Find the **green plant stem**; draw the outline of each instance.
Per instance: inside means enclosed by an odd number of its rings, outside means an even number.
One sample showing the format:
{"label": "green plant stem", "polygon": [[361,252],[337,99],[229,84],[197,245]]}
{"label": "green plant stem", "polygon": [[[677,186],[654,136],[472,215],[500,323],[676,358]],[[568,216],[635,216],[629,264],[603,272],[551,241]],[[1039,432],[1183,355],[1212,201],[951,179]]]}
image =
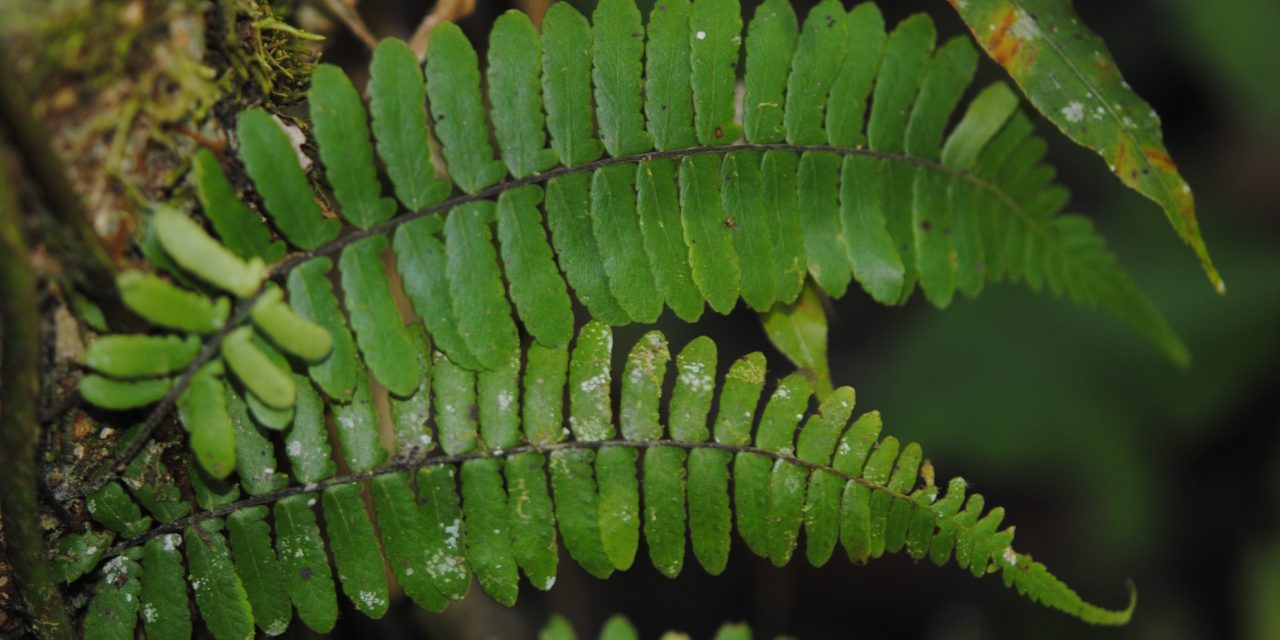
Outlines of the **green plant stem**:
{"label": "green plant stem", "polygon": [[[103,560],[119,555],[129,548],[141,545],[158,536],[179,531],[212,518],[222,517],[243,509],[273,503],[292,496],[322,492],[331,487],[354,483],[394,473],[485,459],[504,459],[524,453],[550,454],[557,451],[574,450],[599,450],[605,448],[618,447],[642,450],[659,447],[670,447],[691,451],[699,449],[713,449],[734,454],[749,453],[803,467],[811,471],[824,471],[847,481],[851,481],[899,500],[910,501],[910,496],[860,476],[848,473],[831,466],[803,460],[794,456],[754,446],[721,443],[713,440],[693,442],[667,439],[643,440],[610,439],[606,440],[576,440],[544,445],[528,444],[499,450],[399,459],[374,469],[340,475],[315,483],[291,486],[226,504],[165,523],[135,537],[118,543],[103,554]],[[972,527],[954,520],[953,515],[947,519],[963,529]]]}
{"label": "green plant stem", "polygon": [[36,458],[41,437],[36,412],[39,384],[39,364],[40,342],[35,282],[14,195],[10,190],[4,170],[0,164],[0,322],[0,450],[5,453],[6,469],[0,475],[0,508],[8,559],[13,567],[34,622],[33,626],[38,635],[47,638],[72,638],[73,634],[66,608],[48,560],[41,529],[37,493]]}
{"label": "green plant stem", "polygon": [[6,139],[17,153],[23,169],[37,189],[43,202],[53,219],[53,224],[44,225],[41,237],[59,259],[72,285],[101,308],[109,324],[116,329],[136,327],[139,321],[121,302],[115,284],[115,269],[100,240],[90,224],[82,203],[66,176],[64,165],[51,145],[45,128],[29,112],[29,100],[11,65],[12,56],[0,48],[0,136]]}
{"label": "green plant stem", "polygon": [[[120,555],[126,550],[163,534],[175,532],[208,519],[225,516],[241,509],[272,503],[291,496],[319,493],[331,487],[355,483],[388,474],[424,468],[491,458],[503,459],[523,453],[547,454],[567,450],[597,450],[613,447],[622,447],[640,450],[662,447],[672,447],[686,450],[713,449],[733,454],[748,453],[802,467],[811,472],[824,472],[847,482],[854,482],[899,501],[912,501],[909,495],[863,477],[845,472],[828,465],[808,461],[772,450],[753,446],[728,444],[711,441],[689,442],[665,439],[653,440],[627,440],[612,439],[596,441],[571,441],[545,445],[528,444],[499,450],[461,454],[399,459],[376,469],[339,476],[316,483],[292,486],[197,513],[165,524],[113,546],[101,558],[106,559]],[[1031,578],[1034,563],[1029,555],[1016,552],[1010,547],[1013,559],[1003,556],[996,561]],[[1122,624],[1127,621],[1136,603],[1136,591],[1131,582],[1127,582],[1130,600],[1126,609],[1111,611],[1086,605],[1115,618],[1112,624]],[[937,520],[946,522],[960,530],[971,531],[978,525],[961,521],[956,514],[933,511]]]}

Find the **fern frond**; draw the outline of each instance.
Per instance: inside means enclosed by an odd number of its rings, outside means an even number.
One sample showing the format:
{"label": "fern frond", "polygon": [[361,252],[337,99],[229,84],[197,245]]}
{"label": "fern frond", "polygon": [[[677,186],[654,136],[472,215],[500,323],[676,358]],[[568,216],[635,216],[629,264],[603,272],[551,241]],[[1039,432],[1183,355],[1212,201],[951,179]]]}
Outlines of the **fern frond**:
{"label": "fern frond", "polygon": [[[239,593],[225,582],[226,528],[246,605],[207,614],[216,634],[236,635],[252,609],[264,630],[279,628],[279,593],[289,593],[305,623],[319,630],[333,625],[335,588],[309,495],[320,491],[330,550],[356,607],[376,618],[387,605],[380,556],[384,550],[407,593],[432,611],[465,593],[471,571],[500,602],[515,599],[517,565],[541,589],[553,582],[557,530],[576,561],[597,576],[631,565],[639,539],[638,494],[650,495],[659,526],[644,528],[655,564],[666,573],[681,570],[686,523],[696,558],[713,573],[727,562],[731,474],[739,529],[752,550],[779,563],[790,559],[799,527],[806,527],[810,561],[824,561],[839,539],[856,560],[903,548],[945,561],[959,538],[958,563],[981,574],[995,567],[1032,597],[1095,622],[1120,622],[1129,615],[1093,608],[1023,555],[1005,555],[1012,531],[997,532],[1000,511],[983,516],[981,500],[917,485],[918,451],[887,438],[866,463],[833,455],[844,419],[815,419],[795,445],[786,416],[806,411],[810,391],[797,379],[783,383],[796,406],[764,413],[753,437],[753,411],[763,385],[764,361],[754,356],[729,372],[713,431],[706,423],[714,386],[710,341],[689,346],[685,384],[677,384],[664,439],[655,388],[623,398],[620,440],[608,390],[608,325],[654,322],[667,307],[685,321],[745,304],[760,311],[797,301],[807,278],[835,297],[855,283],[883,304],[900,304],[918,287],[939,308],[993,280],[1017,280],[1117,312],[1181,360],[1186,349],[1119,268],[1086,221],[1060,213],[1066,198],[1011,90],[999,83],[981,91],[949,133],[946,126],[977,66],[973,46],[959,38],[939,46],[928,16],[912,16],[888,33],[878,8],[867,2],[846,13],[835,0],[820,3],[801,25],[786,1],[765,1],[746,28],[736,0],[659,0],[645,25],[632,0],[603,0],[590,21],[566,3],[552,6],[539,32],[520,12],[499,19],[483,75],[474,48],[454,25],[443,24],[433,33],[424,72],[405,44],[388,39],[375,50],[369,87],[371,119],[349,80],[333,66],[318,69],[309,97],[328,197],[318,197],[284,123],[257,109],[239,117],[238,150],[267,220],[240,203],[212,156],[199,155],[193,176],[207,216],[226,248],[177,212],[157,211],[152,227],[172,270],[202,290],[187,290],[155,275],[131,272],[119,279],[124,302],[159,328],[205,337],[199,354],[189,355],[190,339],[147,337],[149,351],[93,361],[80,390],[94,405],[123,410],[159,403],[107,471],[83,486],[99,500],[124,498],[110,481],[146,448],[151,432],[174,407],[191,437],[201,514],[160,529],[206,545],[201,565],[223,595]],[[388,465],[378,440],[370,377],[387,390],[403,457]],[[281,490],[261,429],[283,431],[297,486]],[[266,558],[265,511],[242,508],[271,504],[280,572],[240,557]],[[332,414],[349,477],[335,479],[323,423]],[[383,538],[380,545],[351,483],[369,479]],[[384,260],[389,252],[420,326],[402,316]],[[576,299],[591,317],[569,362]],[[634,375],[655,377],[667,362],[656,350]],[[733,106],[737,67],[745,49],[742,115]],[[374,150],[394,188],[395,201],[380,192]],[[235,469],[249,500],[220,485]],[[446,166],[433,167],[428,138],[434,133]],[[283,259],[267,221],[296,252]],[[447,456],[423,461],[415,457],[436,443]],[[514,496],[528,509],[485,508]],[[566,383],[571,440],[562,432]],[[533,338],[521,359],[521,331]],[[415,491],[427,508],[406,506]]]}
{"label": "fern frond", "polygon": [[[189,515],[140,494],[173,485],[172,473],[158,472],[108,485],[89,501],[94,520],[124,539],[91,563],[70,556],[59,564],[69,582],[105,556],[93,609],[112,607],[130,620],[137,608],[119,609],[119,593],[140,576],[143,620],[154,637],[169,637],[165,624],[187,630],[186,607],[170,589],[148,589],[153,564],[162,566],[157,580],[172,582],[175,546],[185,549],[191,591],[203,619],[215,637],[242,637],[253,624],[268,634],[283,631],[294,606],[305,624],[322,633],[334,625],[338,587],[361,612],[377,619],[390,602],[384,562],[406,593],[421,606],[436,611],[466,594],[472,574],[496,601],[514,604],[521,572],[536,589],[554,584],[558,539],[585,570],[601,578],[632,566],[644,537],[651,563],[666,576],[676,577],[686,563],[686,539],[698,564],[714,575],[725,569],[734,528],[752,551],[781,566],[790,561],[804,532],[806,559],[824,565],[839,546],[855,564],[898,551],[943,565],[951,559],[977,577],[993,573],[1031,599],[1099,625],[1123,623],[1133,607],[1113,612],[1088,603],[1031,558],[1012,549],[1013,527],[1002,528],[1003,508],[991,509],[957,477],[941,489],[919,445],[881,436],[881,418],[875,411],[853,418],[854,391],[844,386],[817,404],[810,383],[798,373],[783,378],[765,399],[766,361],[758,352],[735,361],[717,386],[717,353],[709,338],[694,339],[672,360],[666,337],[654,330],[632,346],[620,376],[618,402],[613,401],[612,330],[594,321],[580,331],[572,350],[537,345],[493,372],[471,373],[418,340],[419,412],[393,411],[399,454],[389,462],[378,442],[377,418],[363,374],[350,404],[334,406],[341,458],[351,474],[334,476],[316,391],[298,376],[300,400],[285,446],[292,482],[277,470],[272,442],[252,420],[236,388],[224,384],[237,434],[239,485],[220,483],[194,465],[190,473],[199,510]],[[360,496],[366,485],[373,497],[371,513]],[[671,397],[661,397],[674,375]]]}
{"label": "fern frond", "polygon": [[[416,211],[392,217],[396,204],[379,191],[368,115],[349,79],[336,67],[319,67],[309,95],[324,174],[350,230],[325,216],[282,123],[260,110],[243,113],[238,128],[241,158],[272,223],[299,252],[269,273],[285,280],[296,314],[280,303],[254,307],[255,334],[230,332],[247,314],[229,318],[227,301],[185,291],[153,276],[128,273],[120,282],[125,302],[159,326],[192,333],[237,336],[240,355],[260,362],[281,348],[302,359],[326,396],[346,402],[353,394],[359,360],[396,396],[410,395],[416,387],[409,339],[380,256],[390,246],[407,295],[434,342],[454,362],[475,371],[496,369],[515,351],[520,328],[550,348],[565,345],[573,331],[572,293],[593,318],[613,325],[654,322],[668,306],[680,319],[697,320],[706,306],[726,314],[741,300],[759,312],[795,301],[807,276],[831,296],[843,295],[853,280],[881,303],[901,303],[919,286],[934,305],[946,307],[957,291],[976,297],[988,280],[1019,280],[1119,314],[1183,363],[1186,347],[1124,274],[1087,221],[1060,213],[1067,196],[1042,160],[1045,148],[1011,90],[999,83],[982,90],[948,134],[945,126],[977,67],[974,47],[960,38],[936,48],[933,24],[926,15],[912,16],[887,33],[878,8],[867,2],[846,13],[835,0],[819,3],[801,26],[784,0],[761,4],[741,45],[741,16],[733,0],[658,3],[645,27],[631,0],[606,0],[590,22],[567,4],[550,12],[540,35],[524,14],[510,12],[497,21],[487,69],[490,111],[486,114],[476,53],[457,27],[445,24],[433,40],[424,73],[404,43],[388,39],[375,52],[370,81],[372,133],[400,203]],[[278,259],[281,247],[239,200],[208,153],[198,156],[194,177],[208,216],[230,252],[177,212],[159,210],[153,223],[160,246],[182,270],[243,300],[258,299],[265,261]],[[128,371],[102,367],[81,386],[90,402],[114,409],[176,404],[193,370],[173,381],[122,382]],[[286,400],[288,375],[232,364],[254,413],[278,429],[288,424],[288,404],[260,396],[272,381]],[[742,122],[735,121],[732,91],[740,50],[746,50]],[[428,148],[427,116],[441,144],[450,182],[438,178]],[[344,306],[330,283],[335,256]],[[325,329],[333,339],[297,339]],[[489,119],[502,161],[490,145]]]}

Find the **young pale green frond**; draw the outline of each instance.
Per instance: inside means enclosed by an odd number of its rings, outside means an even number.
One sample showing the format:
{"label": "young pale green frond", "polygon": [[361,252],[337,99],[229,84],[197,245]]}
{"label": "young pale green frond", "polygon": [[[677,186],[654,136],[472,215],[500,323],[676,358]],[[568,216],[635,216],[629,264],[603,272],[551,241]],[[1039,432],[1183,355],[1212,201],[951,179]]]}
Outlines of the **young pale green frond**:
{"label": "young pale green frond", "polygon": [[[146,588],[149,581],[172,583],[182,561],[173,547],[185,546],[189,586],[201,617],[215,637],[241,637],[253,625],[268,633],[281,633],[294,606],[305,624],[320,633],[332,628],[339,588],[356,609],[375,619],[387,610],[390,590],[385,566],[415,601],[434,612],[466,595],[472,574],[486,593],[505,604],[515,603],[521,573],[539,590],[553,587],[559,539],[584,570],[601,577],[631,567],[643,547],[658,570],[672,578],[682,571],[689,545],[695,561],[715,575],[725,568],[735,528],[753,551],[781,565],[792,560],[803,529],[808,562],[821,566],[840,548],[854,564],[899,551],[943,565],[950,560],[977,576],[996,573],[1026,597],[1096,624],[1123,624],[1133,607],[1113,612],[1088,603],[1031,558],[1012,549],[1013,527],[1002,528],[1003,508],[991,509],[957,477],[942,491],[919,445],[882,436],[878,412],[854,416],[854,390],[840,387],[817,405],[811,384],[800,374],[789,376],[765,393],[766,360],[759,352],[737,360],[717,385],[715,345],[703,337],[692,341],[673,359],[665,336],[651,331],[630,349],[620,376],[612,375],[612,330],[594,321],[581,329],[571,349],[538,346],[494,371],[475,375],[436,351],[430,366],[415,369],[430,379],[416,431],[396,434],[415,440],[394,445],[409,454],[386,462],[364,371],[351,402],[331,404],[337,425],[337,452],[354,475],[333,477],[334,464],[317,456],[329,448],[322,414],[302,400],[285,442],[293,483],[276,471],[274,446],[245,408],[238,391],[210,372],[193,381],[192,411],[216,395],[230,398],[227,428],[238,431],[237,479],[251,499],[239,501],[240,490],[192,469],[200,511],[188,517],[143,494],[135,476],[106,486],[89,503],[93,520],[127,539],[107,554],[94,606],[119,613],[124,630],[139,610],[121,606],[120,583],[109,579],[125,569],[143,585],[142,621],[149,626],[165,619],[182,629],[186,598]],[[70,543],[58,566],[72,581],[102,559]],[[148,473],[159,486],[170,486],[173,478],[162,469]],[[372,511],[360,496],[365,482],[373,494]],[[274,528],[267,523],[265,505],[274,505]]]}

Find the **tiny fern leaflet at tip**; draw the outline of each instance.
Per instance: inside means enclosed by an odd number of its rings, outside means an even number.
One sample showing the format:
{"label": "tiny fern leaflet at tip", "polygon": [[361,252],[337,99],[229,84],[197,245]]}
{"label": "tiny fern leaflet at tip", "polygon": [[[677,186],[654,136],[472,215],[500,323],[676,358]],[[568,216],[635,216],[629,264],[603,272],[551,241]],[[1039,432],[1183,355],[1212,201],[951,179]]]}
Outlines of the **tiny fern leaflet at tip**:
{"label": "tiny fern leaflet at tip", "polygon": [[[758,352],[739,358],[717,382],[718,356],[713,342],[697,337],[673,357],[665,335],[652,330],[631,347],[619,376],[612,373],[612,328],[594,321],[581,328],[571,348],[533,346],[494,371],[477,373],[461,368],[421,339],[415,339],[422,411],[413,423],[395,422],[397,457],[389,461],[379,442],[377,417],[364,372],[350,403],[332,403],[338,434],[336,452],[351,472],[339,476],[316,456],[329,449],[325,413],[315,410],[312,384],[300,376],[299,407],[282,447],[292,482],[277,467],[276,443],[251,419],[238,388],[209,370],[198,377],[199,403],[211,396],[225,398],[236,434],[236,484],[206,474],[207,460],[190,470],[198,511],[171,509],[175,473],[140,467],[92,496],[89,510],[95,521],[123,538],[107,552],[90,555],[71,539],[57,565],[68,583],[92,572],[99,583],[90,610],[113,611],[114,625],[85,629],[89,638],[130,638],[139,616],[150,633],[189,631],[187,590],[148,590],[152,578],[171,584],[185,555],[190,592],[204,624],[216,638],[242,638],[254,626],[270,635],[284,631],[294,606],[305,625],[320,633],[333,629],[339,591],[363,614],[376,619],[388,611],[388,569],[411,599],[433,612],[466,595],[471,575],[497,602],[515,604],[522,573],[536,589],[551,589],[558,565],[558,540],[587,572],[602,578],[631,567],[644,550],[659,572],[673,578],[682,572],[688,555],[712,575],[725,569],[735,528],[750,550],[780,566],[792,561],[803,535],[805,560],[819,567],[839,553],[857,565],[893,552],[943,565],[951,560],[977,577],[994,574],[1026,597],[1095,624],[1123,624],[1134,608],[1110,610],[1088,603],[1029,556],[1015,550],[1002,507],[991,508],[958,477],[941,487],[920,446],[883,435],[879,412],[854,415],[854,389],[840,386],[819,402],[805,376],[796,373],[767,388],[766,361]],[[122,606],[121,574],[141,580],[141,602]],[[366,485],[373,495],[371,510],[360,496]]]}

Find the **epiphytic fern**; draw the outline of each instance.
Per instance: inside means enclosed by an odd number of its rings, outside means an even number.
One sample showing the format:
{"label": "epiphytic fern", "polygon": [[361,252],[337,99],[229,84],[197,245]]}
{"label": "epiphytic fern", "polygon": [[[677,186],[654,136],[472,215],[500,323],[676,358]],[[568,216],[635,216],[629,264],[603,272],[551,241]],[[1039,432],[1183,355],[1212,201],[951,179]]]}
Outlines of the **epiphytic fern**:
{"label": "epiphytic fern", "polygon": [[[115,410],[159,404],[116,455],[114,468],[77,487],[101,523],[148,545],[112,559],[98,617],[129,607],[138,553],[155,555],[169,580],[182,577],[178,555],[150,526],[112,477],[122,474],[135,497],[162,522],[181,518],[189,506],[136,474],[159,473],[150,434],[174,406],[191,439],[199,515],[184,520],[203,550],[187,556],[197,599],[219,633],[245,630],[251,609],[263,630],[288,622],[290,592],[303,620],[321,629],[332,622],[334,588],[307,494],[323,490],[330,541],[349,596],[368,614],[386,606],[379,548],[353,482],[371,479],[383,535],[435,517],[437,539],[399,535],[382,541],[402,584],[424,607],[437,608],[465,587],[429,581],[421,549],[448,542],[448,514],[479,519],[466,538],[468,563],[498,600],[513,599],[516,563],[542,588],[552,577],[543,543],[554,539],[546,493],[528,494],[532,510],[486,510],[476,505],[540,487],[547,452],[564,540],[580,563],[597,576],[630,563],[639,524],[601,516],[635,508],[635,449],[645,449],[645,463],[683,469],[711,489],[688,494],[695,555],[713,572],[723,567],[728,514],[727,461],[733,459],[740,531],[752,549],[781,563],[790,557],[795,532],[765,525],[771,491],[800,491],[776,509],[799,508],[806,477],[815,468],[810,560],[824,560],[834,543],[831,492],[846,484],[851,513],[876,520],[879,533],[840,532],[854,558],[903,547],[945,562],[958,527],[971,533],[960,563],[980,574],[995,566],[1029,595],[1095,622],[1127,618],[1086,605],[1029,559],[1006,551],[1011,533],[997,533],[998,510],[980,520],[981,501],[919,487],[908,456],[900,478],[859,475],[861,466],[790,458],[790,427],[760,428],[752,449],[751,425],[722,410],[759,392],[762,377],[726,382],[715,443],[702,443],[696,415],[670,414],[671,438],[615,441],[607,395],[570,410],[574,441],[561,444],[559,382],[575,323],[570,291],[594,320],[587,335],[599,337],[607,325],[654,322],[667,306],[682,320],[697,320],[706,306],[725,314],[741,299],[756,311],[795,301],[808,278],[835,297],[855,281],[876,300],[896,305],[920,286],[931,303],[946,307],[956,290],[976,296],[987,280],[1018,279],[1117,312],[1181,360],[1186,349],[1115,264],[1085,218],[1059,214],[1066,198],[1011,90],[999,83],[980,92],[948,134],[945,128],[977,65],[973,47],[961,38],[934,49],[935,31],[926,15],[910,17],[887,34],[877,7],[867,2],[846,13],[835,0],[819,3],[801,27],[787,2],[768,0],[757,10],[744,41],[738,4],[731,0],[659,1],[645,27],[631,0],[604,0],[590,23],[566,3],[553,5],[539,31],[519,12],[498,19],[487,55],[488,115],[475,51],[457,28],[445,23],[433,33],[424,72],[403,42],[385,40],[374,53],[369,87],[371,120],[351,80],[335,67],[319,66],[308,98],[326,189],[314,190],[288,128],[262,110],[244,112],[237,123],[239,153],[265,213],[294,255],[241,200],[210,151],[193,160],[194,184],[219,243],[183,214],[162,208],[152,218],[151,260],[193,291],[136,271],[119,280],[125,302],[159,327],[207,337],[110,336],[91,346],[81,391],[92,403]],[[373,393],[387,392],[403,455],[387,466],[376,436]],[[684,537],[662,527],[648,534],[660,570],[678,572]],[[272,549],[265,504],[273,504],[276,548],[289,589],[270,593],[256,584]],[[335,480],[322,423],[332,413],[351,478]],[[281,431],[298,486],[274,471],[271,438],[259,428]],[[420,325],[404,322],[384,260],[388,250]],[[91,533],[63,545],[81,571],[94,567]],[[607,358],[569,386],[584,394],[607,378]],[[430,444],[432,421],[450,458],[417,459]],[[506,530],[543,536],[506,543],[499,533],[517,516],[537,520]],[[743,108],[734,109],[739,49],[745,49]],[[250,501],[216,488],[236,470]],[[429,515],[406,508],[413,477]],[[375,155],[382,163],[397,200],[383,196]],[[879,465],[894,468],[896,441],[886,440]],[[448,177],[432,160],[431,133],[438,139]],[[533,339],[521,374],[520,327]],[[625,437],[630,412],[650,410],[625,404],[619,410]],[[460,463],[462,501],[453,492],[453,463]],[[684,502],[655,502],[675,519]],[[656,487],[657,497],[683,496],[681,487]],[[597,472],[613,480],[593,489],[592,458]],[[327,214],[330,194],[347,226]],[[241,299],[234,312],[214,288]],[[232,555],[221,542],[223,525],[231,529]],[[685,392],[710,402],[711,384],[704,388]]]}
{"label": "epiphytic fern", "polygon": [[[294,387],[273,344],[308,363],[309,375],[331,400],[349,402],[363,365],[396,397],[418,389],[409,331],[394,303],[381,255],[391,247],[404,290],[437,348],[467,370],[498,368],[518,346],[518,324],[541,345],[565,346],[573,332],[571,290],[593,318],[613,325],[654,322],[665,307],[690,322],[709,307],[725,314],[741,299],[758,311],[795,300],[808,276],[829,295],[842,296],[854,279],[876,300],[891,304],[905,301],[918,283],[934,305],[947,306],[956,290],[975,296],[987,280],[1014,279],[1109,308],[1139,328],[1177,360],[1186,359],[1185,347],[1117,266],[1086,218],[1058,214],[1067,199],[1012,91],[998,83],[981,91],[947,136],[943,132],[977,65],[972,44],[959,37],[934,50],[935,31],[927,15],[913,15],[888,34],[876,5],[865,3],[847,12],[834,0],[816,6],[801,28],[787,1],[761,4],[742,41],[742,20],[735,0],[659,1],[645,26],[631,0],[601,2],[591,24],[567,3],[550,9],[540,35],[526,16],[514,11],[497,19],[489,48],[487,117],[475,51],[456,26],[443,24],[431,39],[425,74],[403,42],[383,41],[373,56],[369,92],[376,149],[405,214],[381,190],[364,106],[353,84],[336,67],[319,66],[309,94],[314,131],[330,191],[350,229],[325,214],[284,128],[260,109],[240,115],[239,153],[274,226],[300,252],[281,260],[284,247],[238,198],[212,154],[204,150],[193,160],[195,183],[209,221],[235,256],[175,212],[155,216],[156,260],[187,282],[193,274],[246,300],[229,321],[227,303],[176,289],[157,277],[132,273],[121,280],[126,302],[163,327],[214,336],[200,357],[191,339],[129,337],[97,347],[103,352],[137,354],[138,367],[92,356],[83,394],[101,407],[131,408],[163,400],[158,415],[180,400],[192,375],[127,382],[115,379],[167,374],[209,363],[219,351],[245,387],[251,412],[262,424],[281,430],[290,420]],[[221,416],[185,426],[212,446],[195,450],[207,470],[223,478],[235,464],[229,422]],[[735,115],[734,88],[740,49],[746,49],[742,116]],[[426,98],[449,178],[432,163]],[[264,274],[285,281],[296,316],[275,288],[259,289]],[[336,255],[343,303],[330,284]],[[251,315],[260,335],[240,326]],[[489,121],[502,158],[494,159]]]}
{"label": "epiphytic fern", "polygon": [[[299,401],[284,446],[292,479],[277,470],[272,442],[253,424],[235,389],[226,388],[237,435],[239,488],[211,480],[193,465],[190,475],[199,509],[192,515],[168,487],[174,475],[153,457],[89,498],[90,513],[120,539],[109,549],[101,534],[63,538],[64,578],[73,581],[104,558],[85,625],[90,636],[130,638],[139,615],[150,638],[186,637],[191,628],[184,582],[189,583],[203,621],[217,638],[247,638],[255,627],[273,635],[285,629],[295,609],[304,623],[318,632],[332,628],[337,614],[337,586],[325,552],[332,553],[341,590],[357,609],[376,619],[388,610],[385,562],[408,597],[434,611],[467,593],[472,575],[497,602],[514,604],[521,572],[535,588],[549,589],[556,578],[558,538],[585,571],[602,578],[634,564],[643,532],[650,560],[661,573],[674,578],[686,563],[686,533],[698,564],[714,575],[726,568],[733,528],[752,551],[781,566],[791,560],[803,529],[806,560],[821,566],[840,548],[854,563],[900,551],[944,565],[951,558],[977,576],[997,572],[1023,595],[1093,623],[1113,624],[1128,620],[1130,608],[1112,612],[1087,603],[1030,557],[1012,549],[1013,527],[1002,528],[1003,508],[991,509],[957,477],[941,488],[919,446],[880,436],[881,416],[873,411],[853,419],[854,391],[843,386],[818,403],[807,378],[792,373],[765,394],[766,361],[759,352],[738,359],[716,387],[716,345],[705,337],[692,340],[677,355],[670,399],[661,399],[672,361],[666,338],[657,331],[645,334],[627,354],[616,404],[612,398],[612,330],[595,321],[580,330],[572,350],[534,344],[496,369],[476,374],[457,365],[415,336],[414,353],[426,385],[391,410],[399,455],[387,463],[368,386],[360,381],[350,404],[334,408],[341,456],[350,474],[335,477],[320,398],[305,378],[298,376]],[[366,485],[372,497],[372,514],[360,495]],[[324,536],[317,525],[317,507],[323,513]]]}

